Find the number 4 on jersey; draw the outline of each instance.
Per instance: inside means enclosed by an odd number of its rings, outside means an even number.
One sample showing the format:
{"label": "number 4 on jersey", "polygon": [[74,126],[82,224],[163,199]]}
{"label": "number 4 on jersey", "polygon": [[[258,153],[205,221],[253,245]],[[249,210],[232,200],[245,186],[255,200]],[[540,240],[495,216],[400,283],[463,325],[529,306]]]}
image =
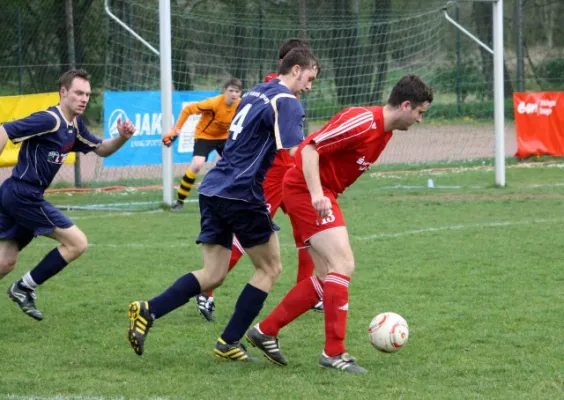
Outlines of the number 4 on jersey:
{"label": "number 4 on jersey", "polygon": [[243,129],[244,120],[253,104],[247,104],[236,114],[232,121],[230,126],[229,131],[233,133],[232,136],[232,140],[236,140],[238,135],[240,134]]}

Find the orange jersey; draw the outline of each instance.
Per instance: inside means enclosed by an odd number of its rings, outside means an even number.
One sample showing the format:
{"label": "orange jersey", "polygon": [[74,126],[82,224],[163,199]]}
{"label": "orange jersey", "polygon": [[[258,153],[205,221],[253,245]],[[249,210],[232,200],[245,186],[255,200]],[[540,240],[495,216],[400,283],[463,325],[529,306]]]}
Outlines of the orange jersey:
{"label": "orange jersey", "polygon": [[178,120],[174,128],[180,130],[190,115],[201,114],[201,117],[195,129],[195,139],[220,140],[227,139],[230,125],[240,101],[240,98],[231,106],[226,105],[225,100],[225,96],[223,94],[195,103],[190,104],[184,107]]}

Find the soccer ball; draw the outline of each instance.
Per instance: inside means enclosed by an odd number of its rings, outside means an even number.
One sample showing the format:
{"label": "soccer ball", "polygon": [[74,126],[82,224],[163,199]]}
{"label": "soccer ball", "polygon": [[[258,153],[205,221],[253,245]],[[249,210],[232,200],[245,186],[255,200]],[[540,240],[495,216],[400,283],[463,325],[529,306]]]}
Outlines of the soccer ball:
{"label": "soccer ball", "polygon": [[404,347],[407,342],[409,334],[408,324],[404,318],[397,314],[392,312],[379,313],[370,323],[368,330],[370,343],[377,349],[383,352],[390,353],[395,352]]}

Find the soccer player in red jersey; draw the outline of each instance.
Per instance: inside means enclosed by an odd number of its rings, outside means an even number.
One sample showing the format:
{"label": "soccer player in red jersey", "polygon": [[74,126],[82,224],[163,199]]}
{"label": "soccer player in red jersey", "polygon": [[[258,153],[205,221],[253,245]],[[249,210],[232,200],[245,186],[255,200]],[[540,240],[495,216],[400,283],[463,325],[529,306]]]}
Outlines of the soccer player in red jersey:
{"label": "soccer player in red jersey", "polygon": [[[267,206],[269,210],[272,219],[280,207],[285,212],[282,195],[282,183],[285,173],[294,166],[294,160],[285,149],[277,152],[271,167],[268,171],[263,185]],[[197,296],[197,307],[198,311],[206,321],[210,322],[214,320],[214,316],[215,304],[213,296],[213,291],[204,292]],[[298,254],[298,267],[297,282],[309,278],[313,275],[314,265],[306,249],[299,249]],[[279,51],[279,64],[287,53],[296,48],[310,49],[309,45],[303,40],[295,38],[291,38],[282,44]],[[231,257],[229,265],[229,272],[236,265],[245,252],[236,237],[234,237]],[[278,73],[273,73],[265,77],[264,82],[269,82],[278,77]],[[318,302],[313,308],[316,311],[323,312],[323,302]]]}
{"label": "soccer player in red jersey", "polygon": [[278,337],[279,330],[293,321],[319,301],[323,301],[325,312],[325,346],[319,361],[320,366],[355,373],[365,373],[366,369],[359,366],[354,358],[346,352],[344,345],[348,306],[348,287],[355,265],[346,224],[336,198],[377,160],[391,138],[393,130],[406,130],[416,122],[420,123],[433,98],[432,90],[416,75],[406,75],[395,85],[385,106],[355,107],[346,108],[335,116],[321,129],[306,138],[295,154],[296,167],[285,173],[283,200],[291,220],[297,248],[307,248],[315,264],[317,275],[299,282],[267,317],[248,332],[246,336],[250,343],[264,352],[266,358],[278,365],[287,365],[287,361],[280,351]]}

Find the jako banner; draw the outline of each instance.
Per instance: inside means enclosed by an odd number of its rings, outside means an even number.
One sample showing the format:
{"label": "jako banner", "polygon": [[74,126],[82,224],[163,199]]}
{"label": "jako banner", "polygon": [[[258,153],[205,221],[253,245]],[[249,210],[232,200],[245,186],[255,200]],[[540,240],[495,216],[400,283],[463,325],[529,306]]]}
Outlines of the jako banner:
{"label": "jako banner", "polygon": [[[104,92],[104,138],[111,138],[118,135],[117,126],[118,117],[122,120],[130,119],[136,128],[135,134],[119,151],[104,159],[104,167],[115,167],[153,165],[158,165],[162,163],[162,134],[161,91],[140,91],[138,92]],[[194,115],[189,117],[182,129],[180,137],[173,145],[173,157],[174,163],[189,163],[192,158],[194,131],[200,116]],[[172,128],[185,105],[218,95],[220,91],[174,91],[172,99]]]}
{"label": "jako banner", "polygon": [[564,92],[531,92],[529,93],[514,93],[514,103],[517,143],[517,150],[516,157],[521,158],[543,155],[560,156],[564,156]]}

